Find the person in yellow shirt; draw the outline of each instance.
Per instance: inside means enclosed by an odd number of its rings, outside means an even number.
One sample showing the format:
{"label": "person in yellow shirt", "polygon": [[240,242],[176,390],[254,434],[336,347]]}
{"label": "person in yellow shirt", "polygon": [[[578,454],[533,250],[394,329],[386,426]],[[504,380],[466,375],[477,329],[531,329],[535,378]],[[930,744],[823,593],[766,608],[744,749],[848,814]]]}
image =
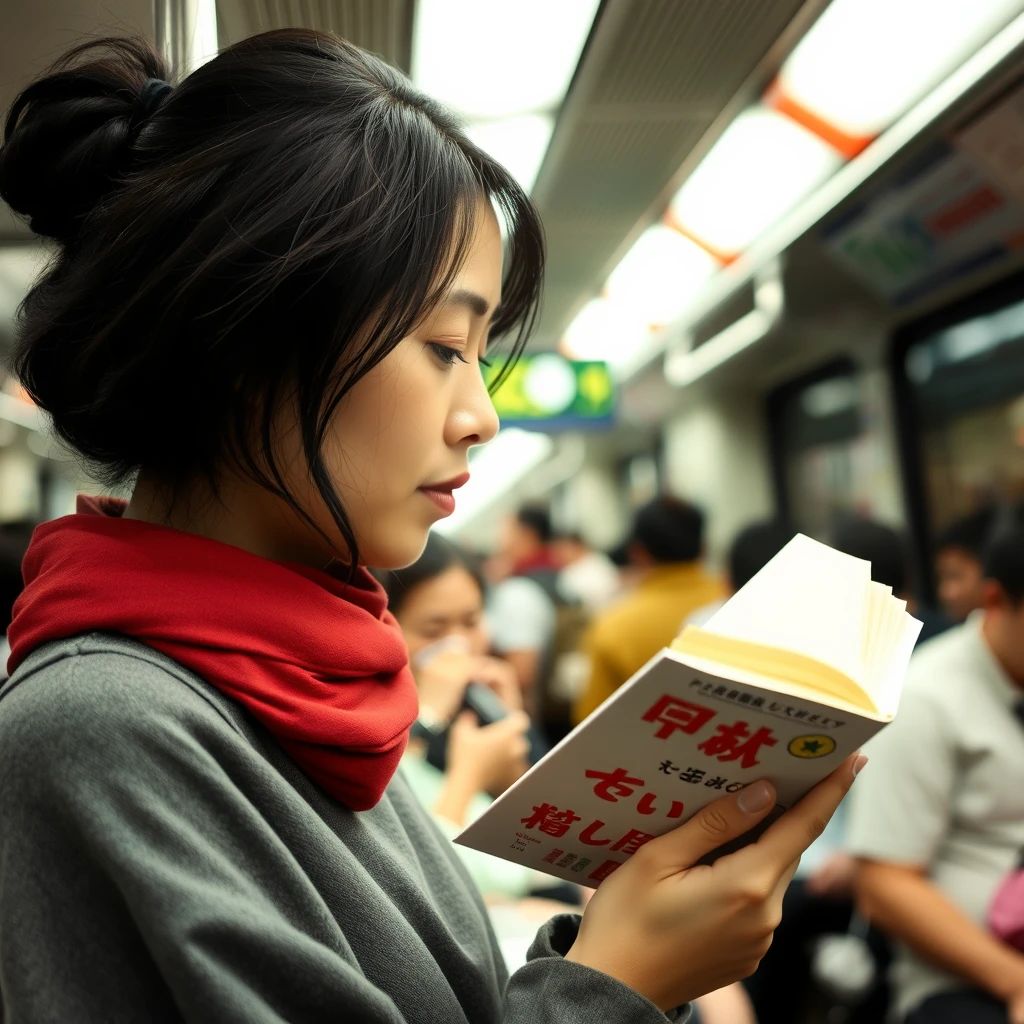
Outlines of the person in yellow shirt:
{"label": "person in yellow shirt", "polygon": [[708,573],[700,562],[703,552],[704,515],[698,507],[678,499],[661,496],[642,507],[636,514],[630,542],[631,561],[642,573],[635,589],[595,619],[584,638],[583,647],[591,665],[588,684],[573,704],[573,717],[576,724],[592,712],[663,647],[675,638],[683,621],[695,610],[725,596],[723,581]]}

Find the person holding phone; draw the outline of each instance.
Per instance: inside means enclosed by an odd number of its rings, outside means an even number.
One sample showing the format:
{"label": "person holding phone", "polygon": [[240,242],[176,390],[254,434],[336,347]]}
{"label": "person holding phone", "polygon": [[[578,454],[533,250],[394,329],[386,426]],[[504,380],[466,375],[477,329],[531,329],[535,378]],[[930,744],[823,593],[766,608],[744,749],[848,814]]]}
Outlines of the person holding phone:
{"label": "person holding phone", "polygon": [[[501,793],[527,770],[527,718],[521,708],[521,694],[513,667],[487,655],[488,641],[483,619],[484,589],[478,569],[454,544],[432,533],[420,558],[406,569],[378,574],[406,640],[419,696],[419,713],[403,763],[404,773],[415,794],[451,839],[488,807],[492,797]],[[455,849],[486,899],[517,899],[542,886],[551,887],[552,879],[525,868],[458,845]],[[443,768],[427,755],[443,740]]]}
{"label": "person holding phone", "polygon": [[0,1001],[10,1021],[433,1024],[644,1024],[689,1019],[689,1001],[751,972],[767,948],[795,862],[854,782],[851,758],[753,844],[706,867],[696,862],[771,813],[775,793],[766,781],[715,802],[679,829],[649,843],[602,885],[582,915],[559,915],[539,929],[525,966],[508,976],[482,903],[461,863],[397,772],[418,707],[404,639],[369,568],[396,569],[417,559],[432,525],[452,510],[472,446],[488,442],[499,426],[480,369],[493,336],[514,360],[534,320],[543,272],[542,228],[533,204],[510,174],[469,140],[457,120],[382,61],[330,34],[285,29],[238,42],[172,86],[164,63],[142,40],[96,40],[70,52],[14,101],[0,150],[0,196],[52,245],[52,263],[22,305],[12,363],[18,378],[66,444],[131,494],[127,503],[96,499],[35,531],[9,636],[11,678],[0,690]]}

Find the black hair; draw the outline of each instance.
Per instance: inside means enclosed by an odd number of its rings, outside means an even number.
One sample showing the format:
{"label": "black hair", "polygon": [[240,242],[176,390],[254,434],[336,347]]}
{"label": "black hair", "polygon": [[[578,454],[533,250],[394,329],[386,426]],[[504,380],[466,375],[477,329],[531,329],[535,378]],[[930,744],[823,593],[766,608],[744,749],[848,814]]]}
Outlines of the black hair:
{"label": "black hair", "polygon": [[609,558],[615,566],[621,569],[628,568],[632,563],[630,555],[630,543],[627,538],[607,552]]}
{"label": "black hair", "polygon": [[654,499],[641,507],[635,515],[631,541],[639,544],[657,563],[678,563],[695,561],[702,555],[704,536],[704,513],[695,505],[673,497],[663,496]]}
{"label": "black hair", "polygon": [[56,433],[111,483],[127,483],[140,468],[171,488],[204,476],[215,489],[218,472],[228,464],[282,498],[312,526],[312,516],[287,489],[271,445],[274,415],[284,401],[295,401],[308,473],[356,564],[357,543],[320,452],[333,414],[352,386],[425,319],[446,292],[466,255],[480,199],[497,206],[507,228],[502,304],[491,330],[510,339],[506,372],[536,320],[545,250],[539,217],[529,197],[506,170],[472,143],[449,111],[417,91],[403,74],[334,34],[287,28],[234,44],[169,90],[165,63],[144,40],[113,38],[77,46],[18,96],[7,118],[0,158],[0,196],[40,234],[59,243],[53,263],[22,304],[12,368],[36,403],[51,415]]}
{"label": "black hair", "polygon": [[387,594],[389,609],[397,615],[407,596],[418,586],[429,581],[453,568],[462,568],[472,577],[482,594],[486,594],[486,585],[480,565],[475,559],[450,541],[436,533],[430,533],[425,548],[419,559],[409,566],[399,570],[387,570],[374,573]]}
{"label": "black hair", "polygon": [[754,523],[741,530],[735,538],[730,548],[728,558],[728,567],[730,582],[733,589],[738,591],[795,537],[795,531],[790,527],[778,521],[773,520]]}
{"label": "black hair", "polygon": [[1004,508],[993,515],[994,527],[983,554],[984,576],[1000,584],[1009,599],[1017,606],[1024,600],[1024,506]]}
{"label": "black hair", "polygon": [[935,537],[933,548],[936,554],[946,549],[960,549],[981,562],[987,544],[996,522],[996,506],[986,506],[951,523]]}
{"label": "black hair", "polygon": [[537,505],[530,505],[519,508],[515,515],[519,524],[533,532],[542,544],[547,544],[552,540],[553,534],[550,513],[545,507]]}
{"label": "black hair", "polygon": [[833,539],[833,546],[843,553],[869,561],[871,565],[871,580],[892,588],[893,592],[898,595],[906,593],[908,585],[908,555],[903,537],[894,529],[878,522],[864,518],[854,518],[843,523],[836,529]]}

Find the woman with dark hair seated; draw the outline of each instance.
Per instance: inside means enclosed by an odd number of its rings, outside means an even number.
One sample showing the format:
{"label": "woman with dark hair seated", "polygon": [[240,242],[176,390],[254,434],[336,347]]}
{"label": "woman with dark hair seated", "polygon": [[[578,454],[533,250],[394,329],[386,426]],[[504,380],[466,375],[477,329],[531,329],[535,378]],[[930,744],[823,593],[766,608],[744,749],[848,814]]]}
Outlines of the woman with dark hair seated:
{"label": "woman with dark hair seated", "polygon": [[[521,709],[520,691],[514,670],[505,663],[487,656],[488,642],[483,620],[484,585],[477,569],[452,543],[432,533],[422,556],[408,568],[378,574],[406,642],[419,697],[419,713],[403,764],[411,788],[451,838],[487,807],[490,796],[499,794],[520,777],[527,768],[527,718]],[[522,896],[536,884],[536,873],[459,846],[458,850],[484,895]],[[471,709],[467,688],[479,693],[484,687],[489,704],[483,717]]]}
{"label": "woman with dark hair seated", "polygon": [[9,1021],[474,1024],[617,1021],[656,1024],[690,999],[749,972],[766,949],[792,863],[853,782],[848,763],[752,846],[704,868],[691,865],[768,814],[774,799],[767,782],[716,802],[696,820],[649,844],[604,883],[583,916],[557,916],[539,931],[527,965],[508,978],[486,914],[463,866],[397,772],[418,708],[403,637],[368,569],[412,564],[466,476],[469,448],[493,437],[498,424],[480,369],[493,333],[515,360],[535,315],[543,272],[542,228],[530,199],[503,168],[471,142],[455,119],[380,60],[331,35],[289,29],[232,46],[172,87],[165,64],[141,41],[109,40],[75,49],[15,100],[0,149],[0,196],[54,246],[51,265],[21,307],[13,370],[63,441],[132,494],[127,504],[95,499],[35,532],[10,633],[12,677],[0,690],[0,1005]]}

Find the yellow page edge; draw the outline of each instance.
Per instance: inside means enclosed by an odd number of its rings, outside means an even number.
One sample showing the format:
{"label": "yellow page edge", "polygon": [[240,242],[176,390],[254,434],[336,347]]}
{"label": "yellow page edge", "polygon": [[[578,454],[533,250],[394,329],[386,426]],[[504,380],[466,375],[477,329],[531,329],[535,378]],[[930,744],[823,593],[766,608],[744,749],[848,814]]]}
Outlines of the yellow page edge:
{"label": "yellow page edge", "polygon": [[858,683],[832,666],[813,658],[781,648],[719,635],[695,626],[687,626],[672,644],[670,649],[680,654],[732,670],[786,684],[793,696],[802,696],[819,701],[823,698],[840,701],[859,713],[886,720],[873,700]]}

